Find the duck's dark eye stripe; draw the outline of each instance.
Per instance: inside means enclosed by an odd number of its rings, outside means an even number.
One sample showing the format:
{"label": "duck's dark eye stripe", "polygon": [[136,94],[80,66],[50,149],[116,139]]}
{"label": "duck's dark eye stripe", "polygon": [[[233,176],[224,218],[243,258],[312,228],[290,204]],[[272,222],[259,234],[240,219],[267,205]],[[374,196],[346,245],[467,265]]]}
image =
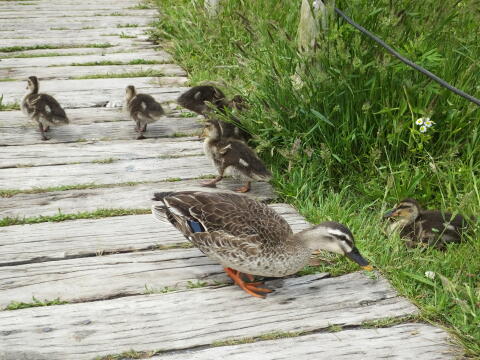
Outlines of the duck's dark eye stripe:
{"label": "duck's dark eye stripe", "polygon": [[401,205],[397,207],[396,210],[405,209],[412,207],[408,205]]}

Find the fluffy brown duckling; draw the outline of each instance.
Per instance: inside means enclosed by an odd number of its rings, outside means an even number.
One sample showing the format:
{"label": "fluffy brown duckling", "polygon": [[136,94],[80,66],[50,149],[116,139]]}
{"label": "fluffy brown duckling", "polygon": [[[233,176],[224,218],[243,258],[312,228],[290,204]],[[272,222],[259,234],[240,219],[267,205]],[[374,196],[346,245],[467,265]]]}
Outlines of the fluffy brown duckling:
{"label": "fluffy brown duckling", "polygon": [[198,114],[206,116],[206,114],[212,111],[212,110],[208,103],[211,103],[214,107],[221,108],[227,105],[226,97],[221,90],[213,86],[209,85],[202,85],[200,86],[195,86],[183,93],[178,97],[177,102],[179,104],[183,107]]}
{"label": "fluffy brown duckling", "polygon": [[147,124],[157,121],[164,113],[162,106],[151,96],[147,94],[138,94],[133,84],[126,87],[125,102],[126,108],[130,116],[136,123],[136,130],[139,134],[136,139],[145,139],[144,135],[143,135],[147,128]]}
{"label": "fluffy brown duckling", "polygon": [[39,93],[39,82],[37,76],[30,76],[27,80],[27,85],[26,89],[28,90],[21,103],[21,109],[28,117],[37,123],[43,140],[48,140],[45,134],[49,130],[51,125],[64,125],[69,123],[69,120],[64,110],[60,105],[55,98],[47,94]]}
{"label": "fluffy brown duckling", "polygon": [[[252,136],[242,128],[240,120],[236,117],[227,113],[227,109],[233,109],[242,110],[246,108],[246,99],[240,95],[236,95],[228,102],[222,91],[216,87],[209,85],[202,85],[193,87],[184,93],[177,99],[177,103],[189,110],[204,116],[208,119],[213,119],[218,121],[221,127],[222,137],[230,137],[247,142]],[[227,116],[230,121],[224,121],[215,116],[215,111],[222,115]]]}
{"label": "fluffy brown duckling", "polygon": [[231,138],[222,137],[222,131],[218,120],[208,120],[206,123],[207,137],[204,142],[204,149],[205,153],[213,162],[218,171],[219,175],[214,179],[210,181],[201,183],[204,186],[215,187],[217,182],[221,180],[224,175],[230,175],[237,179],[245,181],[245,185],[235,190],[238,192],[248,192],[252,181],[269,181],[271,177],[270,172],[252,149],[242,141]]}
{"label": "fluffy brown duckling", "polygon": [[467,223],[464,217],[458,214],[456,216],[436,210],[422,210],[421,206],[415,199],[407,198],[396,205],[394,209],[384,214],[384,218],[389,218],[394,221],[388,226],[387,231],[389,235],[396,231],[400,231],[400,237],[408,239],[405,244],[409,247],[414,247],[419,244],[425,244],[430,246],[434,246],[439,249],[444,249],[447,243],[459,243],[462,239],[462,235],[466,228]]}

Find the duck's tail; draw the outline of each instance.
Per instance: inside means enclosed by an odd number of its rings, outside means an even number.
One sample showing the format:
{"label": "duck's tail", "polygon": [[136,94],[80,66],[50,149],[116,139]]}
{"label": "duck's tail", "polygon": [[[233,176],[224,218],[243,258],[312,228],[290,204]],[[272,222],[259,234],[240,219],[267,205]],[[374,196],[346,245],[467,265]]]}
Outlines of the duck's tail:
{"label": "duck's tail", "polygon": [[164,203],[164,198],[174,193],[172,192],[156,192],[158,193],[154,193],[154,198],[153,196],[152,200],[157,201],[159,201],[159,203],[153,203],[151,209],[153,217],[159,221],[164,222],[170,222],[167,217],[167,208]]}

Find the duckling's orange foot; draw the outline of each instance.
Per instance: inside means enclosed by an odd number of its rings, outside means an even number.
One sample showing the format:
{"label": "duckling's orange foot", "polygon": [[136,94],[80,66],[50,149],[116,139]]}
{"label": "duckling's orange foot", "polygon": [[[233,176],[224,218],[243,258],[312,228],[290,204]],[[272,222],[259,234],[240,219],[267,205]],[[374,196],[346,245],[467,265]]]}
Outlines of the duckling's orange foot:
{"label": "duckling's orange foot", "polygon": [[215,178],[214,180],[210,181],[201,181],[200,184],[202,187],[207,187],[216,188],[216,184],[217,182]]}
{"label": "duckling's orange foot", "polygon": [[[260,282],[249,283],[245,283],[241,278],[242,273],[233,269],[229,268],[224,268],[224,270],[227,274],[234,282],[236,284],[240,287],[245,291],[254,297],[265,298],[265,295],[259,294],[257,292],[269,293],[273,291],[269,289],[257,287],[259,285],[264,285]],[[249,274],[245,274],[248,278],[253,278],[253,276]]]}
{"label": "duckling's orange foot", "polygon": [[245,193],[249,191],[250,189],[251,188],[247,186],[243,186],[234,190],[237,192],[244,193]]}

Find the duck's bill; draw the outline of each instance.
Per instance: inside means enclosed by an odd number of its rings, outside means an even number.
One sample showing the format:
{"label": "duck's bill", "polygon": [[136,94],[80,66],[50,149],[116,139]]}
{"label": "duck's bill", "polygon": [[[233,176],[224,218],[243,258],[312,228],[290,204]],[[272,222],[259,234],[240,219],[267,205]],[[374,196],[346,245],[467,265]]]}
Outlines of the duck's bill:
{"label": "duck's bill", "polygon": [[354,247],[352,251],[346,254],[347,257],[358,264],[365,270],[373,270],[373,268],[366,259],[362,257],[362,256],[356,247]]}
{"label": "duck's bill", "polygon": [[391,210],[387,212],[383,215],[383,218],[388,218],[392,216],[395,210],[394,208],[393,210]]}

